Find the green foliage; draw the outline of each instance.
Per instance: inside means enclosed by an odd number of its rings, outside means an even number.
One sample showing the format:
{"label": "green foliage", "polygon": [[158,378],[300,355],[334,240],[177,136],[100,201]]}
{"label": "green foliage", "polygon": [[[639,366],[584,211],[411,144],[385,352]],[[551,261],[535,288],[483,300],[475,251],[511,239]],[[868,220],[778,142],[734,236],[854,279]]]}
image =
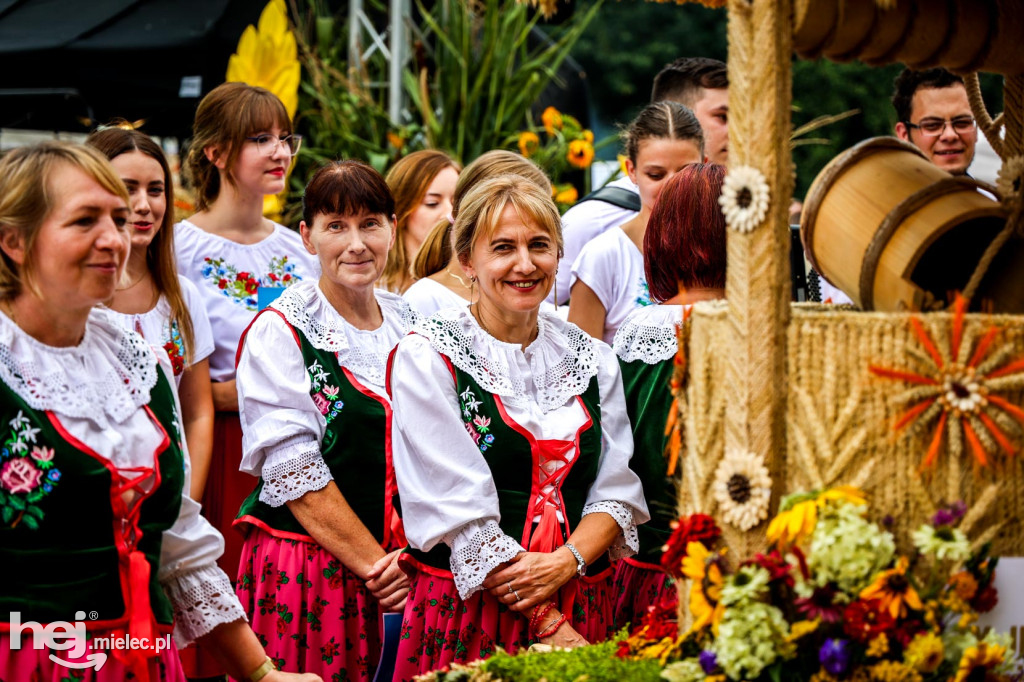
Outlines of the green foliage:
{"label": "green foliage", "polygon": [[656,660],[637,661],[618,658],[616,654],[618,637],[606,642],[570,650],[563,650],[514,656],[500,651],[482,665],[482,670],[503,682],[526,681],[545,679],[549,682],[575,682],[582,679],[588,682],[656,682],[660,679],[660,663]]}
{"label": "green foliage", "polygon": [[588,10],[579,12],[551,32],[552,43],[535,47],[528,46],[528,36],[540,17],[538,11],[514,0],[438,0],[431,9],[417,2],[424,26],[433,32],[435,68],[431,71],[425,67],[417,73],[406,72],[404,79],[406,90],[420,116],[428,147],[446,149],[467,163],[487,150],[499,147],[529,124],[528,113],[543,90],[556,76],[557,70],[605,1],[595,0]]}

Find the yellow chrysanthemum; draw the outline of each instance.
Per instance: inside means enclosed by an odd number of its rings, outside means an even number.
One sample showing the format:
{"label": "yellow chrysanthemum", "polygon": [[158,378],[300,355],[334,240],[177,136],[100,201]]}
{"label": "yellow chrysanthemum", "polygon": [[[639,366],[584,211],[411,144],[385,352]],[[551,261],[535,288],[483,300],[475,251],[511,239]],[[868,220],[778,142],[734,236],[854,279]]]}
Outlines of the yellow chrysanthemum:
{"label": "yellow chrysanthemum", "polygon": [[519,134],[518,143],[518,147],[521,153],[524,157],[529,158],[535,154],[539,148],[540,144],[540,140],[538,136],[531,131],[525,131]]}
{"label": "yellow chrysanthemum", "polygon": [[583,139],[570,141],[568,149],[567,158],[570,164],[578,168],[583,169],[589,167],[593,160],[594,156],[594,149],[592,144]]}
{"label": "yellow chrysanthemum", "polygon": [[570,184],[559,190],[554,197],[554,201],[558,204],[574,204],[578,199],[578,193],[575,187]]}
{"label": "yellow chrysanthemum", "polygon": [[887,635],[883,633],[880,633],[870,641],[866,651],[866,656],[873,658],[880,658],[889,652],[889,641]]}
{"label": "yellow chrysanthemum", "polygon": [[904,653],[904,662],[918,671],[927,674],[934,672],[943,663],[944,653],[944,648],[941,638],[934,633],[928,632],[916,636],[907,647]]}
{"label": "yellow chrysanthemum", "polygon": [[1004,661],[1006,651],[1005,647],[984,642],[980,642],[977,646],[966,649],[960,661],[954,682],[964,682],[968,680],[992,680],[992,671]]}
{"label": "yellow chrysanthemum", "polygon": [[869,671],[871,680],[875,682],[921,682],[922,678],[920,674],[916,671],[899,662],[893,661],[882,661],[870,667]]}
{"label": "yellow chrysanthemum", "polygon": [[698,630],[711,625],[715,633],[724,613],[724,607],[720,600],[722,587],[724,580],[719,567],[713,560],[713,554],[701,542],[689,542],[687,546],[687,553],[682,562],[682,574],[691,580],[689,606],[694,619],[691,631]]}
{"label": "yellow chrysanthemum", "polygon": [[549,106],[543,112],[541,118],[543,126],[549,135],[555,135],[555,130],[562,129],[562,119],[561,114],[555,107]]}
{"label": "yellow chrysanthemum", "polygon": [[888,610],[893,619],[899,619],[906,616],[908,607],[917,610],[923,610],[923,604],[906,574],[909,563],[907,557],[901,557],[895,567],[879,574],[871,585],[860,592],[860,598],[867,601],[877,600],[883,610]]}

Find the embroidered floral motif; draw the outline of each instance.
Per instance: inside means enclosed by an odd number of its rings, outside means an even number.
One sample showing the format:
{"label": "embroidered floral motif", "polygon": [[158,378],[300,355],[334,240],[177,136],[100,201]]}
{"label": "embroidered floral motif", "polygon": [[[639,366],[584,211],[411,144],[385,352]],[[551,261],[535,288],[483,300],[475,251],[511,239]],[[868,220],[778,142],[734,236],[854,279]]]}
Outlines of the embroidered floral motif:
{"label": "embroidered floral motif", "polygon": [[638,306],[649,306],[653,304],[649,290],[649,285],[645,278],[640,277],[637,283],[637,288],[638,292],[634,302]]}
{"label": "embroidered floral motif", "polygon": [[240,271],[222,258],[205,258],[201,273],[207,282],[221,290],[224,295],[230,297],[236,304],[243,305],[249,310],[254,311],[258,309],[257,291],[260,287],[283,288],[291,286],[303,278],[294,272],[295,265],[288,262],[288,256],[273,257],[268,264],[268,272],[262,276],[256,275],[247,271]]}
{"label": "embroidered floral motif", "polygon": [[163,347],[170,359],[174,375],[177,376],[181,375],[185,366],[184,351],[184,346],[178,325],[176,320],[169,320],[165,325],[165,331],[164,338],[167,340]]}
{"label": "embroidered floral motif", "polygon": [[461,408],[464,419],[464,425],[467,431],[481,452],[486,452],[494,443],[495,437],[490,431],[491,418],[479,413],[479,409],[482,404],[476,397],[471,387],[467,387],[459,396]]}
{"label": "embroidered floral motif", "polygon": [[29,529],[36,530],[44,517],[44,512],[37,504],[53,491],[60,481],[62,474],[54,465],[55,450],[37,442],[38,428],[32,428],[30,420],[19,410],[18,415],[9,422],[11,429],[0,450],[0,511],[3,523],[12,528],[22,523]]}
{"label": "embroidered floral motif", "polygon": [[339,397],[340,391],[339,387],[328,384],[327,381],[330,377],[317,360],[307,367],[311,383],[311,397],[314,403],[329,425],[336,418],[344,406],[344,402]]}

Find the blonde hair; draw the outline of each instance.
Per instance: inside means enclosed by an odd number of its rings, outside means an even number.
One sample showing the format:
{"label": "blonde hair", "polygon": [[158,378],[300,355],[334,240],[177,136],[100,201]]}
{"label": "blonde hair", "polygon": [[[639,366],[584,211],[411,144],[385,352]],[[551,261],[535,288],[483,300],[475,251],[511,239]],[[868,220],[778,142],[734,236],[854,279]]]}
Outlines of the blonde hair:
{"label": "blonde hair", "polygon": [[399,160],[387,173],[385,180],[395,200],[396,231],[395,245],[389,253],[387,262],[380,279],[381,283],[389,290],[397,290],[406,276],[413,275],[410,267],[416,254],[407,254],[404,238],[409,218],[421,203],[431,184],[438,174],[446,168],[453,168],[458,173],[461,169],[460,165],[444,152],[433,150],[422,150],[412,153]]}
{"label": "blonde hair", "polygon": [[127,207],[129,199],[126,187],[107,159],[95,149],[63,141],[47,141],[14,149],[0,159],[0,231],[15,230],[24,241],[25,261],[20,267],[3,252],[0,261],[0,299],[7,299],[21,294],[25,288],[41,298],[40,291],[33,281],[34,244],[41,225],[54,207],[50,179],[61,163],[78,169],[91,177],[105,190],[122,199]]}
{"label": "blonde hair", "polygon": [[462,199],[459,214],[452,227],[454,252],[462,263],[468,262],[474,245],[479,237],[493,234],[507,207],[512,206],[523,221],[529,220],[548,233],[557,244],[559,257],[562,253],[561,218],[549,192],[544,190],[534,182],[521,176],[507,174],[485,180],[472,187]]}
{"label": "blonde hair", "polygon": [[92,133],[86,140],[86,144],[98,150],[111,160],[125,153],[139,152],[153,159],[160,165],[164,178],[164,189],[166,200],[166,207],[161,225],[146,250],[146,263],[158,294],[164,297],[170,309],[170,321],[176,325],[182,337],[186,366],[193,364],[194,332],[191,315],[183,295],[177,272],[174,242],[173,218],[174,206],[174,190],[172,173],[160,146],[146,134],[138,130],[122,128],[115,125]]}
{"label": "blonde hair", "polygon": [[[504,175],[517,175],[533,183],[550,195],[552,188],[549,178],[535,163],[516,153],[505,150],[492,150],[485,153],[464,168],[460,174],[454,193],[452,214],[453,218],[458,216],[463,198],[471,189],[484,180]],[[425,239],[412,265],[412,273],[417,279],[427,277],[447,267],[452,255],[451,237],[452,225],[448,220],[442,220],[433,229]]]}
{"label": "blonde hair", "polygon": [[238,82],[231,82],[220,85],[205,96],[198,106],[193,126],[193,136],[185,164],[196,192],[196,207],[198,211],[207,210],[220,194],[220,171],[206,156],[205,148],[218,145],[220,154],[226,154],[225,170],[228,181],[234,184],[231,172],[246,138],[278,126],[285,135],[290,134],[292,125],[286,109],[278,97],[268,90]]}

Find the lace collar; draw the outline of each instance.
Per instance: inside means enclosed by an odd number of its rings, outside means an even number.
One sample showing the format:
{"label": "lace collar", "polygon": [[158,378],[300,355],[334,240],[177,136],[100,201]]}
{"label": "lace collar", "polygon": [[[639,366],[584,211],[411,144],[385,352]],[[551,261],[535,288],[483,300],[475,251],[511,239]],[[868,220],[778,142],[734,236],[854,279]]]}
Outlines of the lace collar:
{"label": "lace collar", "polygon": [[375,330],[359,330],[352,326],[327,299],[316,282],[302,282],[287,289],[270,307],[280,311],[291,325],[302,332],[311,345],[317,349],[336,354],[339,364],[376,386],[384,386],[386,365],[389,353],[419,319],[419,315],[398,295],[378,289],[374,293],[383,315],[383,324]]}
{"label": "lace collar", "polygon": [[157,357],[148,344],[140,335],[123,329],[107,309],[95,308],[90,313],[82,341],[75,347],[55,347],[46,345],[31,337],[5,315],[0,314],[0,379],[33,409],[52,411],[64,417],[89,419],[101,427],[120,424],[150,400],[150,393],[157,380]]}
{"label": "lace collar", "polygon": [[647,364],[654,364],[673,358],[678,350],[677,331],[682,322],[684,310],[683,305],[655,305],[638,308],[629,314],[617,331],[614,340],[613,347],[618,357],[625,362],[640,360]]}
{"label": "lace collar", "polygon": [[414,331],[426,337],[434,350],[446,356],[457,367],[468,374],[486,391],[501,396],[506,403],[516,406],[525,406],[534,401],[544,413],[562,407],[570,398],[582,394],[598,371],[600,361],[594,339],[577,327],[553,314],[541,311],[538,316],[538,336],[524,351],[519,344],[507,343],[497,340],[481,328],[467,307],[443,309],[415,327]]}

